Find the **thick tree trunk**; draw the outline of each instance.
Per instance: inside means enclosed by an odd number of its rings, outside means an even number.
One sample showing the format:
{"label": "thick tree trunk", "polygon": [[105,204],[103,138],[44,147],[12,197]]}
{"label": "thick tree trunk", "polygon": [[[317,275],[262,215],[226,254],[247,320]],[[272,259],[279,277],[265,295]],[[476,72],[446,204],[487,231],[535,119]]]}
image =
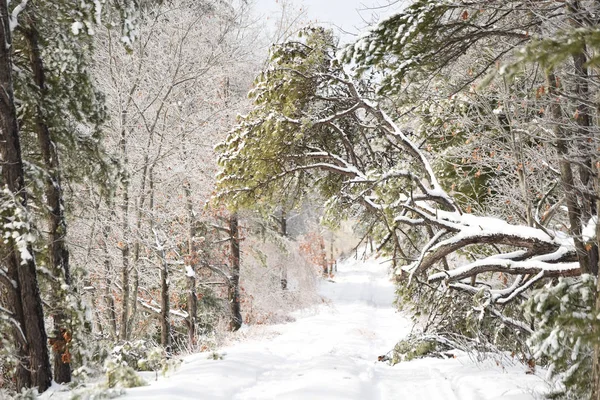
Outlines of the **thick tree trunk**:
{"label": "thick tree trunk", "polygon": [[[29,369],[29,359],[27,347],[27,341],[25,336],[23,308],[21,300],[21,292],[19,286],[14,287],[8,287],[8,305],[11,305],[10,310],[13,314],[15,320],[19,323],[19,327],[14,327],[13,331],[13,335],[16,339],[14,344],[16,348],[16,355],[20,360],[16,366],[15,374],[15,378],[17,390],[24,388],[28,388],[32,386],[31,376]],[[18,271],[14,270],[12,263],[7,262],[8,271],[8,275],[13,282],[18,282]],[[2,244],[0,248],[2,260],[4,260],[7,254],[13,250]]]}
{"label": "thick tree trunk", "polygon": [[240,273],[240,246],[238,226],[238,217],[235,213],[230,216],[229,223],[231,254],[231,274],[229,286],[229,293],[228,297],[230,305],[231,314],[230,331],[236,331],[241,327],[242,322],[239,287]]}
{"label": "thick tree trunk", "polygon": [[[14,242],[2,243],[2,258],[10,276],[16,283],[13,306],[27,342],[27,347],[19,345],[19,356],[24,356],[24,360],[28,359],[29,379],[24,376],[23,368],[19,366],[17,378],[18,390],[31,384],[41,392],[45,391],[51,384],[51,367],[47,347],[47,338],[45,330],[42,304],[36,274],[36,267],[31,246],[27,246],[30,257],[24,258]],[[20,205],[26,208],[27,202],[18,126],[14,101],[12,76],[11,35],[9,27],[8,9],[7,2],[0,1],[0,70],[0,157],[3,183],[15,196]]]}
{"label": "thick tree trunk", "polygon": [[63,282],[67,285],[71,283],[69,267],[69,252],[65,242],[67,227],[64,212],[59,159],[56,143],[52,140],[50,130],[46,123],[42,110],[46,90],[45,83],[45,74],[39,46],[39,40],[34,21],[30,18],[25,34],[30,50],[30,61],[36,84],[40,91],[40,103],[37,107],[36,126],[37,139],[46,171],[45,188],[45,194],[48,211],[48,245],[50,266],[57,280],[53,288],[53,301],[56,308],[53,317],[54,326],[53,341],[54,380],[58,383],[67,383],[71,381],[71,374],[70,359],[68,355],[68,342],[71,335],[67,321],[69,320],[66,305],[66,291],[61,287]]}

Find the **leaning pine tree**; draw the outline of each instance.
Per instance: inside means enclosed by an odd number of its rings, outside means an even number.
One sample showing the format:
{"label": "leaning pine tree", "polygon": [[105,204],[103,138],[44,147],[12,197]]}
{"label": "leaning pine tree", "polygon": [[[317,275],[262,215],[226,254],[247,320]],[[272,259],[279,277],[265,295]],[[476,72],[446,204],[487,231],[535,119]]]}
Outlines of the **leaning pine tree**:
{"label": "leaning pine tree", "polygon": [[[291,184],[316,187],[328,200],[330,216],[362,210],[381,247],[402,261],[396,272],[404,278],[404,285],[432,291],[440,301],[431,306],[443,313],[446,298],[471,298],[473,303],[469,313],[491,321],[498,329],[510,331],[513,337],[546,338],[535,329],[553,329],[551,318],[538,325],[514,311],[530,297],[531,289],[554,283],[556,278],[575,280],[583,272],[594,272],[595,234],[582,234],[583,226],[595,228],[594,181],[596,155],[592,119],[579,119],[586,113],[591,114],[588,103],[590,76],[582,76],[595,60],[580,61],[581,45],[594,45],[595,29],[570,30],[570,1],[561,16],[567,24],[562,32],[545,32],[545,18],[559,18],[549,9],[531,14],[526,7],[512,8],[504,3],[468,5],[418,1],[381,24],[338,58],[331,33],[321,29],[306,29],[300,38],[274,48],[269,65],[255,82],[253,110],[238,123],[218,149],[220,153],[219,194],[234,207],[251,206],[259,198],[280,198]],[[461,93],[457,102],[469,103],[474,90],[484,90],[496,76],[510,86],[519,69],[532,63],[548,68],[548,49],[559,42],[551,36],[575,36],[557,57],[551,58],[553,69],[560,67],[567,85],[559,86],[557,79],[543,79],[547,86],[532,94],[541,107],[520,121],[523,153],[549,142],[556,144],[557,158],[537,159],[559,174],[561,186],[547,183],[547,194],[538,197],[521,225],[477,213],[450,194],[452,179],[438,180],[439,163],[433,163],[428,140],[447,125],[443,123],[431,131],[400,127],[404,111],[421,122],[420,128],[428,126],[421,104],[426,96],[443,88],[451,92],[440,97]],[[506,122],[528,98],[516,98],[514,89],[508,108],[496,108],[490,116],[502,119],[495,146],[509,143],[512,126]],[[462,79],[443,80],[444,73],[454,73],[467,59],[501,37],[503,41],[497,52],[471,64],[473,70]],[[461,113],[463,134],[489,115]],[[339,60],[353,60],[365,78],[351,77]],[[517,165],[514,182],[527,181],[527,175],[517,173],[527,165]],[[580,169],[574,186],[567,177],[575,164]],[[489,202],[494,202],[494,180],[489,178]],[[476,331],[462,339],[479,343]],[[565,116],[572,111],[577,115],[574,121]],[[571,227],[566,233],[559,228],[564,223]],[[495,70],[502,61],[508,67]],[[566,214],[559,206],[566,202]],[[538,36],[530,43],[534,31]]]}

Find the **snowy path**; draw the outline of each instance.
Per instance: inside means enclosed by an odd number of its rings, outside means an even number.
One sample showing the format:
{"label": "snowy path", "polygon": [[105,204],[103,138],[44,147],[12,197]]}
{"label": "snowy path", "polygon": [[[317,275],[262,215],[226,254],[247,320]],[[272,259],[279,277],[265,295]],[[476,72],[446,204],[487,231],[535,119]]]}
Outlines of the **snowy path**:
{"label": "snowy path", "polygon": [[223,349],[218,353],[226,353],[222,360],[208,360],[206,352],[188,357],[178,371],[168,378],[160,378],[149,386],[128,390],[129,400],[172,399],[375,399],[390,399],[415,400],[419,399],[478,400],[506,399],[515,400],[534,399],[534,389],[543,389],[543,383],[538,377],[524,374],[524,368],[517,366],[504,371],[496,365],[475,365],[466,357],[448,360],[426,359],[404,363],[391,367],[385,363],[377,362],[377,356],[387,352],[396,342],[410,331],[411,323],[392,308],[394,289],[386,276],[386,270],[375,261],[366,263],[351,261],[342,264],[334,282],[322,282],[321,293],[332,302],[307,316],[298,315],[294,323],[269,327],[269,338],[250,340]]}

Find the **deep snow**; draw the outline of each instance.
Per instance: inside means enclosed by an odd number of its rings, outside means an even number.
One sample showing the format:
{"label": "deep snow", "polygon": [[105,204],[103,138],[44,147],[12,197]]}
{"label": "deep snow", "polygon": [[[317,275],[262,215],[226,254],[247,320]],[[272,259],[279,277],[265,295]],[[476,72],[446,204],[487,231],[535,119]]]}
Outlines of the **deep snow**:
{"label": "deep snow", "polygon": [[388,352],[397,342],[411,331],[412,322],[393,308],[394,288],[388,278],[387,269],[376,260],[365,262],[351,260],[341,263],[333,282],[323,281],[320,288],[322,294],[328,301],[317,309],[295,314],[296,322],[266,328],[266,336],[234,344],[219,351],[223,356],[222,360],[207,359],[207,353],[197,354],[186,358],[180,368],[169,377],[150,382],[149,386],[127,390],[128,400],[177,399],[377,399],[485,400],[500,399],[521,400],[538,398],[545,385],[539,377],[525,374],[526,368],[520,365],[502,366],[493,361],[477,364],[464,354],[452,359],[421,359],[392,366],[377,361],[377,357]]}

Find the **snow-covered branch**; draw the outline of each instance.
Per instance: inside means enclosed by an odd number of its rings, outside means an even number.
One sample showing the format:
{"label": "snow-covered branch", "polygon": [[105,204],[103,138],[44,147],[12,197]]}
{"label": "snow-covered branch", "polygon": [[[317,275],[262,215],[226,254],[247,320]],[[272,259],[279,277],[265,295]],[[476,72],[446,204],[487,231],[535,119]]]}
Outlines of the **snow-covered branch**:
{"label": "snow-covered branch", "polygon": [[562,263],[552,264],[535,260],[519,261],[490,257],[461,266],[450,271],[445,271],[433,274],[428,277],[428,281],[431,283],[437,282],[442,280],[457,281],[476,275],[487,272],[499,272],[516,275],[532,274],[543,274],[539,277],[575,276],[580,274],[580,268],[577,262]]}
{"label": "snow-covered branch", "polygon": [[29,0],[23,0],[16,6],[15,6],[11,13],[9,17],[9,27],[11,32],[13,32],[19,24],[18,21],[19,14],[26,8],[28,1]]}
{"label": "snow-covered branch", "polygon": [[[138,302],[144,309],[149,311],[153,313],[154,315],[159,316],[160,316],[162,311],[160,307],[156,306],[154,306],[150,303],[138,298]],[[188,313],[182,310],[179,310],[169,309],[169,314],[176,317],[181,319],[185,319],[189,317]]]}

